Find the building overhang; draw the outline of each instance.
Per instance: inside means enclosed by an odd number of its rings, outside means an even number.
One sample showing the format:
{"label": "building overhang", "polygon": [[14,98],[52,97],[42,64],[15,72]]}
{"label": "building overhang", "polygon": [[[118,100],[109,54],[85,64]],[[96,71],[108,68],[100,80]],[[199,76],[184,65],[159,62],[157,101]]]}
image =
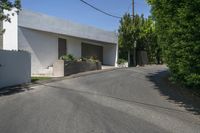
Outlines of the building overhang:
{"label": "building overhang", "polygon": [[47,32],[63,35],[80,38],[88,40],[92,40],[98,42],[102,42],[110,44],[117,44],[118,40],[118,38],[115,32],[105,31],[94,27],[83,25],[82,25],[68,21],[53,17],[43,14],[22,10],[19,14],[18,25],[18,26],[31,29]]}

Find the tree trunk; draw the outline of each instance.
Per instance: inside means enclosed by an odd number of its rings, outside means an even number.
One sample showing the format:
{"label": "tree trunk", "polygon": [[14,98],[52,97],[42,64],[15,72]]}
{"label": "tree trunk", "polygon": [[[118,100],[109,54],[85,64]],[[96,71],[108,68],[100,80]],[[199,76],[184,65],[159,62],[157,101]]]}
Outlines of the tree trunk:
{"label": "tree trunk", "polygon": [[128,65],[130,68],[130,50],[128,50]]}
{"label": "tree trunk", "polygon": [[136,48],[134,48],[133,51],[133,66],[135,67],[137,65],[136,62]]}

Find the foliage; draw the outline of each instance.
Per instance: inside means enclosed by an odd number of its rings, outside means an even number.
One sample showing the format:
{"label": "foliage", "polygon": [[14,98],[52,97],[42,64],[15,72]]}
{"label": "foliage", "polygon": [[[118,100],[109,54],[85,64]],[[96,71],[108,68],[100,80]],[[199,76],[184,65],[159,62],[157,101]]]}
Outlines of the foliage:
{"label": "foliage", "polygon": [[139,51],[143,50],[147,51],[149,60],[152,63],[160,63],[161,57],[161,49],[158,44],[157,39],[157,35],[155,29],[155,23],[151,17],[145,19],[143,15],[139,16],[140,15],[135,15],[133,20],[129,14],[125,14],[121,20],[120,22],[120,26],[118,31],[119,33],[119,57],[125,59],[127,59],[126,53],[129,51],[133,51],[135,40],[137,43],[136,50]]}
{"label": "foliage", "polygon": [[88,62],[86,61],[92,62],[96,62],[94,63],[99,62],[99,60],[92,56],[90,57],[85,58],[87,57],[81,57],[80,59],[81,61],[85,61]]}
{"label": "foliage", "polygon": [[149,62],[155,64],[155,63],[160,64],[161,62],[162,57],[161,54],[162,53],[161,49],[158,44],[157,39],[157,35],[155,29],[155,23],[152,18],[152,17],[145,19],[142,14],[142,16],[140,18],[140,33],[137,42],[137,50],[140,51],[142,50],[147,51],[148,57]]}
{"label": "foliage", "polygon": [[89,61],[94,62],[99,62],[99,61],[96,57],[92,56],[89,58]]}
{"label": "foliage", "polygon": [[76,59],[73,55],[69,54],[65,55],[60,57],[61,60],[70,61],[75,61]]}
{"label": "foliage", "polygon": [[31,82],[35,82],[47,80],[52,79],[49,77],[31,77]]}
{"label": "foliage", "polygon": [[1,0],[0,3],[0,8],[1,6],[0,13],[0,20],[2,21],[3,20],[11,22],[9,21],[11,21],[10,18],[9,14],[6,14],[2,11],[5,10],[10,11],[14,8],[18,9],[17,10],[17,13],[21,8],[21,0],[14,0],[14,2],[12,2],[9,0]]}
{"label": "foliage", "polygon": [[120,21],[120,26],[118,31],[119,33],[119,48],[124,50],[127,51],[131,50],[133,47],[133,46],[135,39],[133,36],[134,36],[133,26],[133,22],[131,17],[130,14],[125,14],[121,20]]}
{"label": "foliage", "polygon": [[188,86],[200,88],[200,0],[148,0],[148,1],[152,8],[152,13],[154,18],[156,22],[156,31],[158,34],[158,40],[164,52],[164,59],[171,71],[173,80],[180,82]]}
{"label": "foliage", "polygon": [[120,65],[121,64],[125,64],[127,61],[124,59],[118,59],[117,63]]}
{"label": "foliage", "polygon": [[74,55],[68,54],[67,55],[61,56],[60,59],[66,61],[83,61],[90,62],[94,62],[95,63],[100,61],[98,60],[94,57],[93,56],[89,57],[82,57],[78,59],[73,56]]}
{"label": "foliage", "polygon": [[[13,2],[12,0],[12,2],[8,0],[1,0],[0,3],[0,23],[1,27],[0,31],[0,35],[4,35],[3,34],[5,31],[5,29],[2,29],[2,21],[6,21],[11,22],[10,16],[9,14],[5,14],[4,11],[5,10],[10,11],[14,8],[18,9],[16,10],[17,14],[21,8],[21,2],[20,0],[16,0]],[[14,15],[13,13],[12,15]]]}

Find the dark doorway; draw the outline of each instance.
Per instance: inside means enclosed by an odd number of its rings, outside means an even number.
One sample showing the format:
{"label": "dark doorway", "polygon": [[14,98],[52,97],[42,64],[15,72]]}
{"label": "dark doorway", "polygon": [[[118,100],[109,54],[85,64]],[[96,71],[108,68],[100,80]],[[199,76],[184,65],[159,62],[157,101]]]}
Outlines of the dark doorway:
{"label": "dark doorway", "polygon": [[67,43],[66,40],[67,39],[58,38],[58,59],[60,59],[60,57],[67,54],[67,44],[65,43]]}
{"label": "dark doorway", "polygon": [[93,57],[94,57],[100,61],[103,62],[103,47],[101,46],[94,45],[90,44],[82,43],[82,57],[88,58]]}

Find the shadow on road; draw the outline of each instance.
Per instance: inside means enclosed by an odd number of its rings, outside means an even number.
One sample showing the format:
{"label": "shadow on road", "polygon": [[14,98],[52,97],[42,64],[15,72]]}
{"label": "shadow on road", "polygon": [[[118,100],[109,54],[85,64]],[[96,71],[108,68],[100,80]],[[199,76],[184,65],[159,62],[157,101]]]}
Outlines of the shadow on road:
{"label": "shadow on road", "polygon": [[180,107],[184,107],[187,110],[191,112],[196,115],[200,115],[200,98],[196,96],[192,95],[191,90],[186,89],[179,86],[174,85],[170,83],[168,79],[169,75],[169,73],[166,69],[166,71],[160,71],[156,73],[150,74],[146,76],[149,80],[150,81],[154,83],[156,87],[154,88],[157,89],[161,94],[161,95],[169,97],[166,99],[176,104],[180,106]]}
{"label": "shadow on road", "polygon": [[17,87],[12,87],[0,89],[0,97],[5,96],[13,95],[19,93],[21,93],[27,91],[34,90],[32,88],[23,86],[15,86]]}
{"label": "shadow on road", "polygon": [[107,94],[103,94],[90,91],[82,90],[77,90],[64,87],[57,86],[53,85],[43,84],[41,83],[40,85],[47,87],[53,88],[56,89],[65,90],[67,92],[74,92],[78,94],[83,94],[99,96],[110,98],[120,101],[125,102],[131,103],[138,104],[149,107],[162,109],[165,110],[176,112],[183,113],[188,113],[188,112],[175,109],[161,106],[153,104],[151,104],[135,100],[130,100],[123,98],[122,98],[115,96]]}

